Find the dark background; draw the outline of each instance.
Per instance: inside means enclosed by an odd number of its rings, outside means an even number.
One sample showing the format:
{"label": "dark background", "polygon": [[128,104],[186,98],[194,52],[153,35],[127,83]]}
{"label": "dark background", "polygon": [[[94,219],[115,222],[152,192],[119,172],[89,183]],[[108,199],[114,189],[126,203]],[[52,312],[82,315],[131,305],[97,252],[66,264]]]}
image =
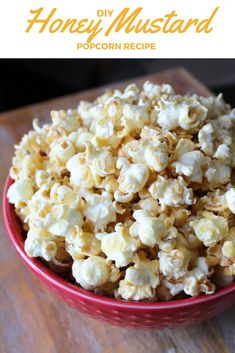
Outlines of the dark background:
{"label": "dark background", "polygon": [[81,59],[58,59],[54,60],[42,59],[27,59],[13,60],[9,59],[0,61],[0,111],[4,111],[25,105],[78,91],[104,84],[154,72],[174,67],[183,67],[187,69],[216,93],[223,92],[226,100],[235,107],[235,60],[221,59],[205,60],[207,59],[180,59],[176,60],[168,59],[94,59],[87,60]]}

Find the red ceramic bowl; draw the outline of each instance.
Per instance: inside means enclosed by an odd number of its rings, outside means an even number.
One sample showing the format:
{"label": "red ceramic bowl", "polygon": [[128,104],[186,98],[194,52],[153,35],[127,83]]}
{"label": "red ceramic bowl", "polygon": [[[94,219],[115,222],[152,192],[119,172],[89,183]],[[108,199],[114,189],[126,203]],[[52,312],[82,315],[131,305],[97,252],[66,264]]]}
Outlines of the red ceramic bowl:
{"label": "red ceramic bowl", "polygon": [[51,271],[37,259],[28,257],[24,250],[24,243],[22,226],[14,211],[14,207],[9,203],[6,196],[8,188],[12,184],[12,180],[8,177],[5,185],[3,197],[3,209],[5,225],[10,238],[17,252],[28,267],[43,283],[63,301],[72,307],[93,317],[114,324],[122,326],[149,328],[156,328],[160,329],[185,325],[204,320],[222,311],[227,308],[235,302],[235,283],[232,284],[212,295],[205,296],[168,302],[157,302],[153,303],[145,302],[132,302],[100,296],[69,283],[58,276]]}

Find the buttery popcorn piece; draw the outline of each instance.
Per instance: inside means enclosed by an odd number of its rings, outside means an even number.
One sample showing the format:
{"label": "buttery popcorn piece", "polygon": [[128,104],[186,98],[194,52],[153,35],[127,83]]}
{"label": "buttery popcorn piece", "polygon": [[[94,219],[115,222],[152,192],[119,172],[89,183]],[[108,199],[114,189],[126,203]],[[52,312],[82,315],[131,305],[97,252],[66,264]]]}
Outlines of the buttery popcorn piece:
{"label": "buttery popcorn piece", "polygon": [[147,181],[149,176],[149,170],[147,166],[142,163],[138,163],[130,164],[127,162],[122,166],[121,170],[119,178],[118,177],[119,187],[120,191],[126,193],[130,192],[131,193],[135,193],[139,191],[143,188]]}
{"label": "buttery popcorn piece", "polygon": [[145,140],[140,141],[134,140],[126,144],[123,148],[127,152],[125,152],[128,156],[132,158],[133,162],[138,162],[145,163],[150,169],[155,171],[160,172],[165,169],[168,163],[169,159],[168,155],[167,144],[156,139],[151,141]]}
{"label": "buttery popcorn piece", "polygon": [[108,260],[112,260],[118,268],[128,265],[133,259],[133,255],[140,245],[139,239],[132,238],[129,234],[128,229],[123,227],[120,223],[115,226],[115,232],[111,233],[100,233],[95,236],[101,241],[101,249],[107,257]]}
{"label": "buttery popcorn piece", "polygon": [[88,256],[99,255],[100,251],[100,241],[96,238],[94,233],[84,232],[80,227],[76,226],[71,234],[68,234],[65,239],[66,244],[66,248],[68,252],[72,257],[74,260],[77,259],[83,258],[84,256]]}
{"label": "buttery popcorn piece", "polygon": [[27,234],[27,237],[25,241],[25,250],[28,256],[33,257],[41,257],[45,259],[47,261],[49,261],[55,258],[57,251],[57,244],[55,238],[46,231],[32,227],[31,227]]}
{"label": "buttery popcorn piece", "polygon": [[69,159],[66,165],[66,167],[71,174],[70,180],[71,180],[72,185],[84,188],[90,188],[94,187],[95,183],[94,177],[89,166],[86,164],[86,160],[84,155],[82,153],[78,153]]}
{"label": "buttery popcorn piece", "polygon": [[130,230],[130,235],[133,237],[139,237],[139,238],[144,245],[147,245],[151,247],[157,245],[165,235],[166,231],[165,227],[164,222],[156,217],[151,217],[146,211],[140,210],[138,210],[133,213],[133,216],[136,220],[137,221],[131,225]]}
{"label": "buttery popcorn piece", "polygon": [[212,277],[213,271],[209,271],[208,265],[205,258],[203,257],[198,257],[196,265],[187,275],[184,281],[184,292],[188,295],[192,296],[196,296],[203,292],[203,293],[207,294],[211,294],[215,292],[215,287],[210,281],[208,277]]}
{"label": "buttery popcorn piece", "polygon": [[177,174],[181,174],[189,177],[191,182],[197,182],[201,183],[202,182],[203,172],[202,168],[204,160],[204,156],[202,152],[200,151],[193,151],[191,152],[187,152],[182,154],[179,159],[178,161],[173,163],[172,166],[174,166]]}
{"label": "buttery popcorn piece", "polygon": [[189,205],[193,205],[193,190],[187,187],[187,185],[182,177],[180,176],[176,179],[168,179],[162,176],[158,176],[157,180],[149,186],[149,191],[153,198],[158,199],[161,205],[166,205],[174,207],[178,207],[184,204]]}
{"label": "buttery popcorn piece", "polygon": [[82,259],[75,260],[73,263],[72,268],[73,275],[77,283],[80,283],[83,288],[87,289],[91,289],[95,287],[103,285],[109,281],[111,269],[109,264],[107,263],[105,259],[99,256],[92,256],[84,260]]}
{"label": "buttery popcorn piece", "polygon": [[232,188],[228,190],[225,195],[227,204],[229,209],[235,214],[235,188]]}
{"label": "buttery popcorn piece", "polygon": [[234,259],[235,261],[235,242],[233,241],[225,241],[222,247],[222,252],[223,256]]}
{"label": "buttery popcorn piece", "polygon": [[51,145],[51,148],[49,156],[51,160],[57,162],[57,163],[66,164],[66,163],[75,153],[75,149],[72,143],[66,138],[65,138],[58,141],[54,141]]}
{"label": "buttery popcorn piece", "polygon": [[113,202],[109,199],[105,197],[98,194],[94,194],[87,197],[86,198],[86,204],[84,212],[84,214],[94,225],[97,230],[102,230],[106,227],[108,223],[117,221],[116,220],[116,211],[117,211]]}
{"label": "buttery popcorn piece", "polygon": [[214,214],[210,212],[204,211],[201,218],[190,222],[190,224],[199,240],[203,242],[205,246],[210,247],[214,246],[214,245],[227,236],[229,231],[228,226],[228,221],[223,217],[214,215]]}
{"label": "buttery popcorn piece", "polygon": [[18,180],[16,181],[9,187],[7,195],[9,202],[14,204],[16,208],[26,207],[28,201],[32,198],[34,192],[33,188],[32,183],[29,179],[24,179],[22,180]]}
{"label": "buttery popcorn piece", "polygon": [[159,280],[159,268],[158,261],[156,260],[151,261],[147,259],[139,260],[134,264],[135,265],[130,267],[126,270],[126,274],[124,280],[121,280],[119,284],[118,293],[123,299],[130,300],[130,299],[135,300],[142,300],[148,298],[148,299],[154,297],[155,293],[155,289],[158,285],[160,281]]}
{"label": "buttery popcorn piece", "polygon": [[185,248],[178,248],[180,249],[175,249],[168,253],[161,251],[160,251],[158,255],[159,257],[159,266],[160,272],[164,274],[165,276],[170,278],[172,277],[176,279],[177,279],[185,275],[187,271],[188,264],[190,259],[190,251]]}
{"label": "buttery popcorn piece", "polygon": [[213,160],[210,166],[207,171],[206,170],[205,176],[210,184],[214,186],[221,185],[228,183],[230,181],[231,173],[231,168],[228,164],[224,164],[224,162],[219,160]]}
{"label": "buttery popcorn piece", "polygon": [[214,147],[214,141],[213,143],[214,138],[213,133],[214,135],[214,129],[212,125],[213,124],[208,123],[201,128],[198,134],[198,138],[201,150],[208,156],[212,156],[213,155]]}
{"label": "buttery popcorn piece", "polygon": [[142,129],[146,123],[147,124],[149,121],[149,117],[145,107],[132,104],[124,104],[123,107],[123,115],[121,119],[121,122],[124,128],[121,132],[121,136],[125,136],[132,131],[138,129]]}
{"label": "buttery popcorn piece", "polygon": [[174,129],[178,127],[178,126],[186,130],[191,130],[198,129],[203,123],[206,118],[207,114],[207,108],[192,98],[183,100],[181,99],[174,101],[167,101],[163,103],[158,114],[157,123],[163,128],[170,129]]}

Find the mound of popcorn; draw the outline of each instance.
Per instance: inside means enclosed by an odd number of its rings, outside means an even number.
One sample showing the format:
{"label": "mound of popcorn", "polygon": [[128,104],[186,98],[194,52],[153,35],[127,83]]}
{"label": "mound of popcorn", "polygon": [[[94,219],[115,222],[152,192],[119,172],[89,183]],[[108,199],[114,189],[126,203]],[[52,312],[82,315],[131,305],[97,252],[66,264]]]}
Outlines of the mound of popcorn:
{"label": "mound of popcorn", "polygon": [[77,285],[101,295],[113,296],[119,299],[141,301],[162,301],[213,293],[218,289],[233,282],[235,273],[235,143],[234,139],[235,125],[235,112],[224,101],[222,95],[215,97],[202,97],[195,95],[177,95],[170,85],[145,82],[141,91],[134,83],[123,90],[110,90],[93,102],[80,102],[77,109],[51,112],[51,123],[40,126],[38,119],[33,121],[33,130],[26,134],[15,148],[15,154],[10,172],[13,182],[8,191],[9,202],[13,204],[26,232],[25,250],[29,257],[39,257],[52,269]]}

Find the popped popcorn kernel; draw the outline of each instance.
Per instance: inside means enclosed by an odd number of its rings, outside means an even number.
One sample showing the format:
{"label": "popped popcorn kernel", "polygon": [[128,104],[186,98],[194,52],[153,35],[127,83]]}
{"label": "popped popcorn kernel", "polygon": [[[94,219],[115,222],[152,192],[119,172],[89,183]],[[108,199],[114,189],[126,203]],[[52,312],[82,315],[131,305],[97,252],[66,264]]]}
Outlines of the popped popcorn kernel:
{"label": "popped popcorn kernel", "polygon": [[187,152],[182,154],[178,160],[177,162],[172,163],[172,166],[174,166],[177,174],[184,175],[189,177],[190,181],[199,183],[202,182],[203,175],[203,171],[202,169],[204,161],[204,156],[202,152],[200,151],[190,151],[192,152]]}
{"label": "popped popcorn kernel", "polygon": [[133,237],[139,237],[139,238],[144,245],[147,245],[151,247],[157,245],[165,235],[166,231],[165,227],[164,222],[156,217],[151,217],[146,211],[138,210],[133,213],[133,217],[137,220],[133,223],[130,228],[130,235]]}
{"label": "popped popcorn kernel", "polygon": [[50,153],[49,154],[51,161],[52,161],[59,164],[61,163],[62,165],[67,163],[66,162],[75,154],[75,149],[72,143],[69,139],[65,138],[61,139],[62,140],[52,142],[51,147]]}
{"label": "popped popcorn kernel", "polygon": [[225,195],[226,201],[229,209],[230,209],[233,214],[235,214],[235,188],[232,188],[228,190]]}
{"label": "popped popcorn kernel", "polygon": [[213,124],[208,123],[201,128],[198,134],[198,138],[201,150],[208,156],[212,156],[213,155],[214,147],[214,138],[213,133],[214,135],[214,129],[212,125]]}
{"label": "popped popcorn kernel", "polygon": [[78,283],[80,283],[83,287],[88,289],[91,288],[102,285],[107,282],[108,282],[110,273],[110,269],[105,259],[99,256],[92,256],[84,260],[83,259],[75,260],[72,267],[73,275]]}
{"label": "popped popcorn kernel", "polygon": [[74,260],[77,259],[83,258],[86,256],[100,255],[101,247],[100,241],[96,238],[94,233],[85,232],[79,227],[75,227],[72,233],[68,234],[65,239],[66,247],[67,252],[71,255]]}
{"label": "popped popcorn kernel", "polygon": [[155,293],[155,289],[159,283],[159,275],[158,277],[159,270],[158,261],[156,260],[151,261],[147,259],[137,260],[134,265],[129,267],[126,271],[125,279],[120,281],[119,286],[117,293],[124,299],[128,300],[132,299],[133,300],[141,300],[154,297]]}
{"label": "popped popcorn kernel", "polygon": [[136,251],[140,245],[140,241],[137,239],[131,237],[128,229],[124,227],[120,224],[116,224],[114,233],[99,233],[95,236],[101,241],[101,249],[106,256],[108,260],[111,260],[115,262],[116,267],[122,267],[127,265],[131,262]]}
{"label": "popped popcorn kernel", "polygon": [[162,102],[161,106],[160,106],[157,120],[158,124],[162,127],[170,130],[175,128],[180,127],[186,130],[197,130],[203,123],[206,118],[208,109],[192,97],[184,100],[181,96],[177,96],[171,100]]}
{"label": "popped popcorn kernel", "polygon": [[125,193],[132,192],[130,193],[135,193],[139,191],[143,188],[147,181],[149,176],[149,170],[147,166],[142,163],[137,163],[131,164],[127,163],[122,166],[122,167],[119,178],[118,177],[119,187],[120,191]]}
{"label": "popped popcorn kernel", "polygon": [[148,166],[150,170],[153,170],[159,172],[163,171],[167,166],[169,160],[167,144],[165,142],[161,142],[157,139],[151,141],[147,140],[139,140],[141,141],[134,140],[129,142],[122,147],[123,152],[129,157],[131,158],[133,162],[139,162],[144,163]]}
{"label": "popped popcorn kernel", "polygon": [[84,214],[94,225],[97,230],[102,230],[106,227],[108,223],[117,221],[116,220],[116,209],[114,204],[109,198],[102,196],[98,194],[94,194],[86,197],[86,204],[84,212]]}
{"label": "popped popcorn kernel", "polygon": [[9,202],[14,204],[16,208],[21,208],[25,206],[26,206],[27,202],[32,198],[34,192],[33,188],[32,183],[29,179],[21,179],[23,180],[18,180],[9,187],[7,195]]}
{"label": "popped popcorn kernel", "polygon": [[159,253],[159,264],[160,272],[164,274],[165,276],[170,278],[172,277],[177,279],[185,275],[186,274],[189,261],[190,257],[190,252],[185,248],[178,248],[180,249],[175,249],[168,253],[161,251]]}
{"label": "popped popcorn kernel", "polygon": [[233,241],[225,241],[222,247],[222,252],[223,256],[234,259],[235,261],[235,242]]}
{"label": "popped popcorn kernel", "polygon": [[196,265],[187,275],[184,281],[184,292],[189,295],[192,296],[196,296],[200,294],[201,293],[210,294],[214,293],[215,289],[215,287],[208,277],[212,277],[213,271],[210,271],[206,259],[203,257],[198,257]]}
{"label": "popped popcorn kernel", "polygon": [[190,224],[199,240],[203,242],[205,246],[213,246],[228,235],[229,229],[227,220],[223,217],[214,215],[213,213],[205,211],[202,215],[202,218],[194,220],[195,221],[190,222]]}
{"label": "popped popcorn kernel", "polygon": [[176,179],[168,179],[162,176],[158,176],[157,180],[149,186],[149,191],[153,198],[157,199],[161,205],[165,205],[174,207],[178,207],[185,204],[188,205],[192,205],[194,201],[193,198],[193,190],[187,187],[187,185],[182,177],[180,176]]}

